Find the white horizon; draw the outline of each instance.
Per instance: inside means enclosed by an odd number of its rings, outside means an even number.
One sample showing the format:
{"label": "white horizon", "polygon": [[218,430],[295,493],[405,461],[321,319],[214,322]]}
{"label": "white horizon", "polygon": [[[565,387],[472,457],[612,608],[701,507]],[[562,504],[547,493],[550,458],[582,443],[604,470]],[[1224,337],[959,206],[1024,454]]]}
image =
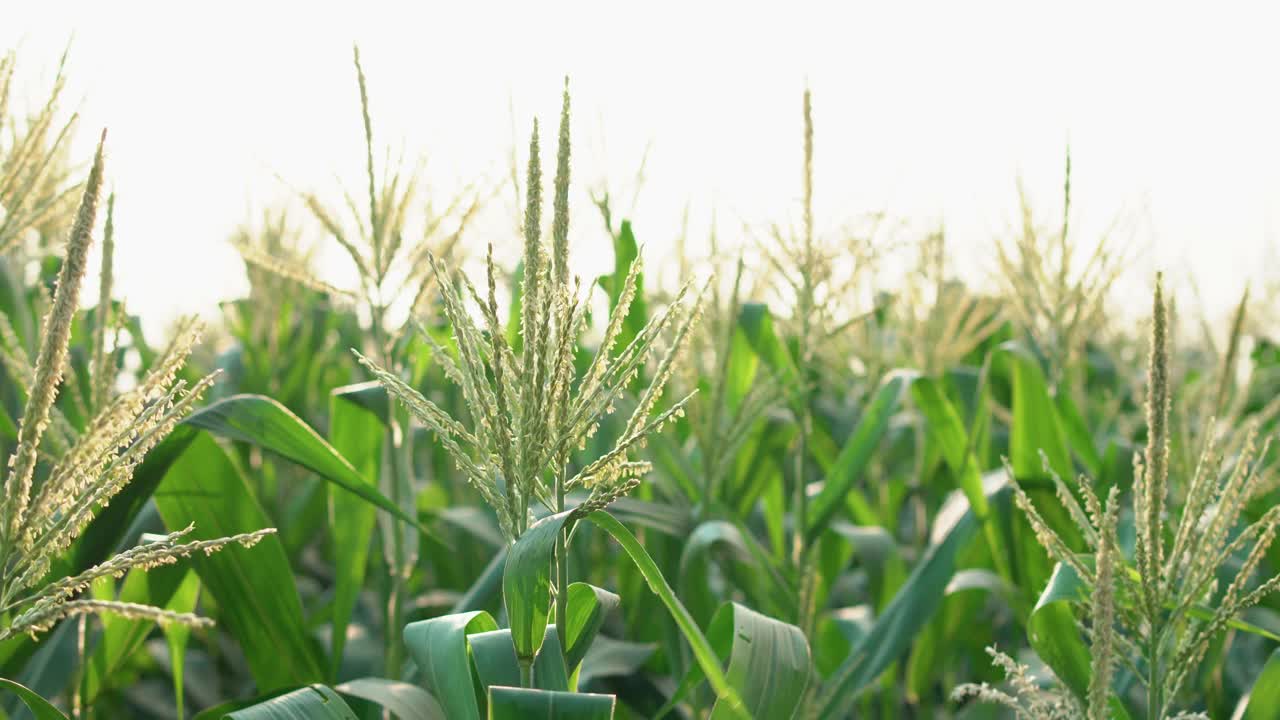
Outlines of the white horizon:
{"label": "white horizon", "polygon": [[[1018,177],[1046,222],[1060,212],[1064,149],[1072,147],[1072,231],[1087,247],[1115,221],[1138,254],[1119,291],[1132,299],[1148,289],[1156,267],[1182,281],[1194,274],[1209,314],[1220,314],[1236,302],[1244,284],[1280,281],[1271,257],[1280,198],[1280,100],[1271,88],[1280,57],[1269,12],[1246,4],[1217,4],[1200,12],[1157,4],[1088,3],[1053,9],[1020,3],[853,5],[787,3],[784,10],[729,3],[629,6],[600,3],[547,3],[538,8],[491,3],[361,4],[359,11],[301,3],[220,3],[217,12],[195,13],[176,4],[53,2],[6,11],[0,47],[18,47],[23,96],[36,99],[72,38],[67,99],[82,111],[75,156],[88,158],[99,127],[110,127],[109,174],[117,194],[119,288],[153,331],[185,311],[216,320],[216,302],[245,291],[243,266],[227,241],[236,228],[289,196],[276,177],[336,199],[335,174],[358,191],[364,152],[350,46],[359,43],[369,84],[376,142],[428,157],[427,179],[446,195],[468,181],[505,177],[513,142],[523,150],[533,116],[554,127],[563,77],[570,76],[574,107],[574,252],[591,269],[609,257],[587,190],[604,182],[625,192],[647,148],[646,181],[632,215],[652,263],[670,255],[687,205],[693,248],[717,212],[722,239],[734,243],[739,219],[754,226],[795,217],[800,189],[800,97],[806,84],[813,89],[816,132],[815,209],[820,229],[832,230],[861,214],[884,211],[923,230],[944,222],[962,273],[981,279],[993,266],[992,242],[1016,221]],[[471,242],[517,243],[500,217]],[[347,276],[338,253],[325,242],[324,272],[341,283]],[[508,192],[498,202],[497,214],[512,212]],[[555,152],[544,132],[544,160]]]}

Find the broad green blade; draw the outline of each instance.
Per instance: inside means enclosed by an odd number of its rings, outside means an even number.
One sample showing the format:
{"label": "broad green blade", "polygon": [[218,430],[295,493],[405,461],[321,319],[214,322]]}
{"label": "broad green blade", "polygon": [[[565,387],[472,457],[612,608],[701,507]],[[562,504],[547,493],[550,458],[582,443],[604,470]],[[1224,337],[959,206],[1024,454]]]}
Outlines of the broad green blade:
{"label": "broad green blade", "polygon": [[0,677],[0,687],[16,694],[31,711],[37,720],[68,720],[65,715],[38,694],[26,687],[16,682]]}
{"label": "broad green blade", "polygon": [[190,720],[223,720],[228,713],[253,707],[268,701],[302,689],[306,689],[310,686],[304,686],[300,688],[295,686],[282,688],[258,695],[248,700],[237,700],[224,702],[205,709],[194,715]]}
{"label": "broad green blade", "polygon": [[720,701],[716,707],[722,706],[732,717],[749,720],[751,716],[738,693],[729,682],[712,647],[687,610],[680,602],[652,558],[629,530],[606,512],[597,511],[589,514],[586,518],[611,535],[628,555],[645,580],[649,588],[665,605],[690,647],[695,659]]}
{"label": "broad green blade", "polygon": [[1091,477],[1099,477],[1102,471],[1103,460],[1096,447],[1095,442],[1083,417],[1068,393],[1060,389],[1055,398],[1055,402],[1061,426],[1073,451]]}
{"label": "broad green blade", "polygon": [[[1082,702],[1087,702],[1088,688],[1092,674],[1091,654],[1081,635],[1069,602],[1080,600],[1085,589],[1079,578],[1072,569],[1059,563],[1055,568],[1047,586],[1041,595],[1027,622],[1027,631],[1030,644],[1037,654]],[[1128,709],[1112,694],[1110,701],[1112,717],[1122,720],[1129,719]]]}
{"label": "broad green blade", "polygon": [[273,399],[259,395],[236,395],[217,402],[192,414],[183,422],[230,439],[246,442],[277,454],[313,471],[325,479],[417,528],[424,534],[430,534],[415,518],[410,516],[370,485],[352,464],[302,420]]}
{"label": "broad green blade", "polygon": [[1004,343],[996,356],[1008,361],[1013,387],[1013,416],[1010,441],[1010,460],[1018,479],[1045,476],[1040,452],[1044,452],[1052,469],[1065,481],[1069,481],[1073,476],[1071,459],[1056,407],[1039,364],[1031,353],[1016,343]]}
{"label": "broad green blade", "polygon": [[1038,600],[1027,621],[1028,640],[1036,653],[1077,697],[1083,700],[1087,698],[1091,672],[1091,654],[1081,635],[1069,603],[1081,600],[1084,588],[1074,571],[1059,563],[1055,567],[1047,585]]}
{"label": "broad green blade", "polygon": [[449,720],[480,720],[484,697],[472,671],[472,662],[468,635],[498,630],[497,624],[487,612],[476,611],[449,615],[412,623],[405,627],[403,634],[405,643],[417,666],[427,689],[444,709]]}
{"label": "broad green blade", "polygon": [[358,720],[356,715],[334,690],[317,684],[291,692],[244,709],[228,713],[222,716],[222,720]]}
{"label": "broad green blade", "polygon": [[[764,364],[768,366],[782,387],[789,388],[789,402],[793,410],[798,411],[807,397],[803,392],[794,392],[801,388],[795,363],[781,336],[776,329],[768,306],[761,303],[743,303],[739,314],[738,323],[747,343]],[[809,453],[826,473],[833,473],[839,449],[823,423],[814,423],[809,438]]]}
{"label": "broad green blade", "polygon": [[900,403],[905,391],[915,378],[915,374],[907,371],[894,371],[884,379],[872,400],[865,410],[854,432],[841,450],[818,495],[811,500],[806,534],[810,541],[816,538],[839,509],[843,507],[846,495],[865,470]]}
{"label": "broad green blade", "polygon": [[[806,691],[812,670],[809,646],[802,632],[795,626],[755,612],[735,603],[724,605],[713,619],[707,635],[723,656],[728,653],[728,680],[737,691],[753,716],[757,718],[789,718],[794,716]],[[718,701],[710,717],[715,720],[734,716]]]}
{"label": "broad green blade", "polygon": [[1006,558],[1007,554],[1002,537],[991,517],[982,475],[971,432],[979,432],[978,428],[967,429],[956,406],[949,400],[941,383],[933,378],[921,377],[912,385],[912,396],[917,406],[926,417],[930,436],[937,442],[946,463],[957,480],[961,489],[978,519],[983,522],[983,530],[994,561],[1004,577],[1012,577]]}
{"label": "broad green blade", "polygon": [[[208,556],[198,552],[189,561],[198,572],[206,589],[217,600],[219,624],[238,640],[259,690],[265,691],[319,681],[326,676],[321,655],[304,622],[302,608],[285,550],[277,537],[270,534],[249,550],[234,544]],[[272,526],[248,485],[224,450],[207,434],[199,433],[166,471],[154,500],[168,528],[178,529],[195,524],[187,540],[210,540],[253,531]]]}
{"label": "broad green blade", "polygon": [[[155,626],[154,622],[126,618],[115,614],[107,614],[100,619],[101,629],[86,666],[83,696],[87,703],[92,703],[103,689],[110,686],[112,681],[139,648]],[[192,570],[183,564],[152,568],[145,572],[139,569],[130,570],[126,575],[116,598],[121,601],[164,607],[168,604],[184,578]]]}
{"label": "broad green blade", "polygon": [[[708,628],[707,636],[721,662],[727,661],[729,681],[742,698],[752,717],[786,720],[798,712],[812,673],[812,664],[808,642],[799,628],[756,612],[736,603],[724,603],[717,611]],[[689,672],[664,706],[664,710],[672,708],[703,681],[703,675],[695,665]],[[718,701],[709,716],[713,720],[733,716]]]}
{"label": "broad green blade", "polygon": [[743,303],[738,319],[739,327],[745,335],[748,344],[759,358],[767,364],[785,386],[790,386],[796,381],[796,370],[790,355],[775,330],[771,314],[767,305],[760,303]]}
{"label": "broad green blade", "polygon": [[1240,701],[1243,713],[1238,708],[1234,716],[1243,720],[1280,720],[1280,649],[1276,649],[1272,654],[1257,676],[1249,693]]}
{"label": "broad green blade", "polygon": [[926,419],[929,435],[938,443],[945,461],[959,481],[960,488],[979,518],[984,518],[989,514],[982,482],[981,469],[969,443],[969,436],[959,412],[947,397],[940,382],[933,378],[921,377],[914,382],[911,389],[913,400]]}
{"label": "broad green blade", "polygon": [[551,604],[551,568],[556,541],[574,511],[567,511],[540,519],[519,537],[508,553],[503,579],[504,600],[516,653],[521,662],[530,663],[536,656],[545,636]]}
{"label": "broad green blade", "polygon": [[496,686],[489,689],[489,720],[528,720],[536,718],[547,720],[610,720],[614,717],[615,697],[610,695],[557,692],[502,686]]}
{"label": "broad green blade", "polygon": [[478,686],[484,688],[495,685],[512,685],[517,686],[521,685],[520,671],[509,629],[501,629],[486,632],[471,634],[467,639],[471,649],[471,655],[475,670]]}
{"label": "broad green blade", "polygon": [[353,680],[339,685],[334,688],[340,694],[374,703],[391,712],[397,720],[447,720],[447,716],[441,706],[428,692],[411,684],[379,678],[370,677]]}
{"label": "broad green blade", "polygon": [[[180,623],[170,623],[162,626],[169,654],[172,679],[176,701],[177,714],[179,718],[185,717],[185,691],[184,676],[186,649],[191,632],[191,627]],[[194,613],[200,589],[199,577],[193,570],[188,572],[164,609],[181,613]]]}
{"label": "broad green blade", "polygon": [[566,611],[566,637],[568,646],[564,653],[568,672],[572,673],[587,654],[608,614],[620,605],[620,597],[616,594],[595,586],[579,582],[569,584]]}
{"label": "broad green blade", "polygon": [[[348,625],[364,582],[370,550],[368,539],[373,535],[376,522],[375,506],[350,493],[329,493],[329,525],[334,551],[334,588],[332,610],[332,642],[330,658],[330,676],[335,677],[343,656]],[[351,465],[366,488],[375,493],[380,472],[385,434],[385,426],[376,414],[365,405],[353,400],[353,393],[339,387],[330,396],[330,439],[334,447]]]}

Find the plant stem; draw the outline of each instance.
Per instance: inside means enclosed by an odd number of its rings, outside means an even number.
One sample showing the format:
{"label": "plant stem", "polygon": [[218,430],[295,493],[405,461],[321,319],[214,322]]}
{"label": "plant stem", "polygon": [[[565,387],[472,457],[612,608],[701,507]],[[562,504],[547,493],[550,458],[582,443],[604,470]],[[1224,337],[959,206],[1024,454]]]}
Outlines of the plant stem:
{"label": "plant stem", "polygon": [[526,660],[522,658],[519,661],[521,688],[533,688],[533,664],[532,660]]}
{"label": "plant stem", "polygon": [[[556,580],[555,585],[555,622],[562,655],[566,657],[566,670],[570,671],[567,667],[567,655],[568,651],[567,632],[568,573],[567,568],[568,558],[567,527],[558,533],[555,551]],[[556,514],[565,510],[565,483],[567,472],[566,467],[556,474],[555,485]]]}
{"label": "plant stem", "polygon": [[[404,592],[404,579],[405,551],[401,526],[399,520],[392,518],[392,555],[391,580],[387,604],[387,617],[385,659],[387,677],[399,679],[402,658],[399,639],[402,622],[402,600]],[[400,433],[389,427],[388,433],[392,446],[389,454],[392,502],[398,507],[402,507],[400,472],[398,460]]]}
{"label": "plant stem", "polygon": [[1162,720],[1164,700],[1163,695],[1163,681],[1160,664],[1160,650],[1162,633],[1153,630],[1147,649],[1149,666],[1148,671],[1148,705],[1147,716],[1149,720]]}
{"label": "plant stem", "polygon": [[795,463],[795,483],[793,503],[794,511],[794,523],[792,543],[792,560],[799,586],[797,616],[797,624],[806,636],[810,635],[810,622],[815,589],[814,580],[808,573],[808,549],[806,541],[806,534],[808,519],[808,502],[805,475],[806,460],[810,422],[807,393],[804,393]]}

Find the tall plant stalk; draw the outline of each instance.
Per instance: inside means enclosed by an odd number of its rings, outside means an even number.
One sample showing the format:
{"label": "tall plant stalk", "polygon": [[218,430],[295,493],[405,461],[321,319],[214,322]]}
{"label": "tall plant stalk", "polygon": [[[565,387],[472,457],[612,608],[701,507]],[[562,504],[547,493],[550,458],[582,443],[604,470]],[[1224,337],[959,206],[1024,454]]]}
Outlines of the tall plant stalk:
{"label": "tall plant stalk", "polygon": [[800,584],[797,624],[808,634],[813,623],[815,580],[808,571],[808,550],[806,543],[808,520],[808,499],[806,475],[808,444],[812,426],[810,387],[812,352],[812,337],[816,304],[815,274],[809,270],[819,262],[815,248],[812,205],[813,185],[813,123],[810,91],[806,89],[803,98],[803,228],[801,268],[796,310],[799,320],[799,332],[797,337],[798,411],[798,435],[794,462],[795,484],[793,491],[794,521],[791,552],[792,562]]}

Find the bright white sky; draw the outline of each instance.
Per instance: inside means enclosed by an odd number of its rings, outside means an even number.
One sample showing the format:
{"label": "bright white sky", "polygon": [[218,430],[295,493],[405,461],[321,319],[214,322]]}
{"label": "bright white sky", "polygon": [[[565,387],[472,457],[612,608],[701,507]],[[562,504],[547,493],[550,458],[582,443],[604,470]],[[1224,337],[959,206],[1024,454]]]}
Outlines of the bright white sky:
{"label": "bright white sky", "polygon": [[[629,188],[646,146],[651,146],[645,184],[633,216],[654,262],[671,246],[687,202],[696,239],[716,207],[729,241],[743,220],[755,224],[794,217],[800,188],[800,94],[806,82],[814,89],[817,130],[816,209],[821,230],[878,209],[928,225],[944,221],[962,262],[973,273],[990,269],[990,242],[1015,220],[1015,179],[1021,174],[1046,222],[1058,214],[1064,147],[1072,146],[1074,226],[1087,241],[1121,216],[1123,232],[1143,251],[1128,280],[1146,288],[1153,267],[1197,274],[1211,307],[1231,303],[1247,277],[1259,277],[1280,216],[1280,43],[1275,42],[1276,19],[1261,4],[969,3],[496,3],[62,2],[3,1],[0,46],[18,46],[28,80],[48,79],[62,47],[74,34],[69,97],[82,101],[81,156],[88,159],[98,126],[110,127],[110,175],[118,194],[118,276],[132,308],[158,327],[180,310],[214,316],[215,302],[244,289],[243,269],[226,240],[235,227],[288,194],[274,176],[333,197],[335,174],[359,189],[363,142],[349,48],[359,41],[369,79],[377,140],[429,156],[428,178],[440,189],[506,174],[514,119],[523,145],[533,115],[554,126],[563,75],[571,76],[575,113],[576,251],[585,262],[599,262],[603,240],[584,188],[607,180],[617,193]],[[485,239],[514,244],[509,234]]]}

